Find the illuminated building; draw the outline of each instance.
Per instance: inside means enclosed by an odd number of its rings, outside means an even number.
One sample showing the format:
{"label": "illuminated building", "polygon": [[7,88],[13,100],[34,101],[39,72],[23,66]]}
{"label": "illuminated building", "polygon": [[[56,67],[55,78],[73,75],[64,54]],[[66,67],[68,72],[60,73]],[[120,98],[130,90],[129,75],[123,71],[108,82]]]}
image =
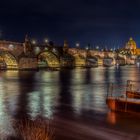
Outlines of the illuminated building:
{"label": "illuminated building", "polygon": [[136,53],[137,47],[136,43],[133,39],[132,36],[126,44],[125,49],[125,53],[128,54],[135,55]]}
{"label": "illuminated building", "polygon": [[131,37],[127,43],[126,43],[125,47],[120,49],[119,51],[119,55],[120,54],[128,56],[136,56],[140,55],[140,50],[137,46],[136,42],[134,41],[132,37]]}

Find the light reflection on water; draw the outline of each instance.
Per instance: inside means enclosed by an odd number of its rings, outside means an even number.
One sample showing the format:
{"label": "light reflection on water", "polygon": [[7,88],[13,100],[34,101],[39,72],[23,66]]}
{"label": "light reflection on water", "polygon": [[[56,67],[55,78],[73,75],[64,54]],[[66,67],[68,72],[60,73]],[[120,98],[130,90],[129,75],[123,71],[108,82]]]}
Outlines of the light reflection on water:
{"label": "light reflection on water", "polygon": [[[80,119],[88,119],[89,116],[91,119],[103,121],[104,123],[121,125],[124,120],[121,116],[117,117],[115,113],[110,113],[106,105],[105,99],[107,92],[107,86],[109,82],[114,82],[118,85],[125,85],[127,80],[140,80],[140,70],[133,66],[126,66],[118,68],[114,68],[116,67],[106,68],[101,67],[90,69],[83,69],[65,70],[49,72],[47,71],[32,72],[28,72],[8,71],[0,73],[0,118],[4,118],[0,120],[0,133],[6,130],[6,133],[11,132],[6,128],[12,127],[12,119],[15,119],[25,117],[30,117],[34,118],[39,115],[48,118],[54,119],[58,116],[64,118],[70,117],[71,118],[76,117]],[[140,127],[131,121],[131,125],[135,124],[134,127],[139,128]],[[130,121],[126,116],[125,121],[126,121],[125,125],[127,128],[127,119]]]}
{"label": "light reflection on water", "polygon": [[[11,97],[13,101],[13,102],[11,102],[9,103],[7,99],[8,99],[7,96],[7,92],[4,90],[8,87],[6,86],[5,85],[2,79],[1,78],[0,85],[0,138],[3,139],[4,139],[4,137],[8,135],[12,135],[14,132],[12,128],[12,118],[9,114],[15,111],[16,110],[12,110],[14,109],[14,97],[11,96]],[[10,85],[9,87],[11,87]]]}

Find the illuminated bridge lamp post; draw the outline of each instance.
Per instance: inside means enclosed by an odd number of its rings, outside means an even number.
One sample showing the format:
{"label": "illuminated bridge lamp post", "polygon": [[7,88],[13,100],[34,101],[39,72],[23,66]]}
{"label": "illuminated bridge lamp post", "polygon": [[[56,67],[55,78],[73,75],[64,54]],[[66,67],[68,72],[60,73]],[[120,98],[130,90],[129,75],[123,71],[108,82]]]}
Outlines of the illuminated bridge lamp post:
{"label": "illuminated bridge lamp post", "polygon": [[89,46],[86,46],[85,50],[86,48],[86,57],[88,57]]}
{"label": "illuminated bridge lamp post", "polygon": [[35,45],[37,44],[37,41],[36,40],[32,40],[32,44]]}
{"label": "illuminated bridge lamp post", "polygon": [[96,50],[99,50],[99,46],[96,46]]}
{"label": "illuminated bridge lamp post", "polygon": [[54,47],[52,51],[55,53],[56,53],[56,49]]}
{"label": "illuminated bridge lamp post", "polygon": [[45,44],[48,44],[49,43],[49,39],[47,38],[44,39]]}
{"label": "illuminated bridge lamp post", "polygon": [[86,46],[86,50],[89,50],[89,48],[90,47]]}
{"label": "illuminated bridge lamp post", "polygon": [[76,48],[79,48],[80,47],[80,43],[76,43]]}

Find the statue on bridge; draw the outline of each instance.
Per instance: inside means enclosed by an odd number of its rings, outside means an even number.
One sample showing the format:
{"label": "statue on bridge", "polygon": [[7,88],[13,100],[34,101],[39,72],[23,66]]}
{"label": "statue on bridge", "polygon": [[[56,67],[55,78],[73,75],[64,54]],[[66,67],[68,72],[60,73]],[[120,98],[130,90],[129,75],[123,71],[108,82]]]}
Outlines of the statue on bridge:
{"label": "statue on bridge", "polygon": [[32,56],[30,57],[34,56],[33,45],[31,43],[30,38],[29,40],[28,35],[25,36],[24,49],[24,54],[27,56]]}

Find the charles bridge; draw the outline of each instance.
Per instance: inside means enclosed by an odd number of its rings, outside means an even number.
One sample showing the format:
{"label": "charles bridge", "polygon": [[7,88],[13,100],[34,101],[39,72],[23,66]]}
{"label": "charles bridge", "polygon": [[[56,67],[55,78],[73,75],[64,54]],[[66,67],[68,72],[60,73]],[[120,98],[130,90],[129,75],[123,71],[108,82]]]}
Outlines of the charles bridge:
{"label": "charles bridge", "polygon": [[[39,45],[31,43],[30,39],[26,36],[25,39],[24,43],[20,43],[8,41],[0,41],[0,69],[17,69],[22,70],[26,69],[51,68],[56,68],[65,67],[69,68],[78,67],[93,67],[101,65],[103,65],[105,59],[110,59],[112,64],[115,65],[116,63],[121,64],[135,64],[137,59],[139,58],[138,55],[130,55],[121,53],[121,51],[123,52],[124,50],[115,51],[111,51],[94,49],[85,48],[87,49],[81,48],[70,48],[68,43],[65,40],[63,46],[56,46],[50,43]],[[128,52],[128,49],[124,49],[127,50]]]}

